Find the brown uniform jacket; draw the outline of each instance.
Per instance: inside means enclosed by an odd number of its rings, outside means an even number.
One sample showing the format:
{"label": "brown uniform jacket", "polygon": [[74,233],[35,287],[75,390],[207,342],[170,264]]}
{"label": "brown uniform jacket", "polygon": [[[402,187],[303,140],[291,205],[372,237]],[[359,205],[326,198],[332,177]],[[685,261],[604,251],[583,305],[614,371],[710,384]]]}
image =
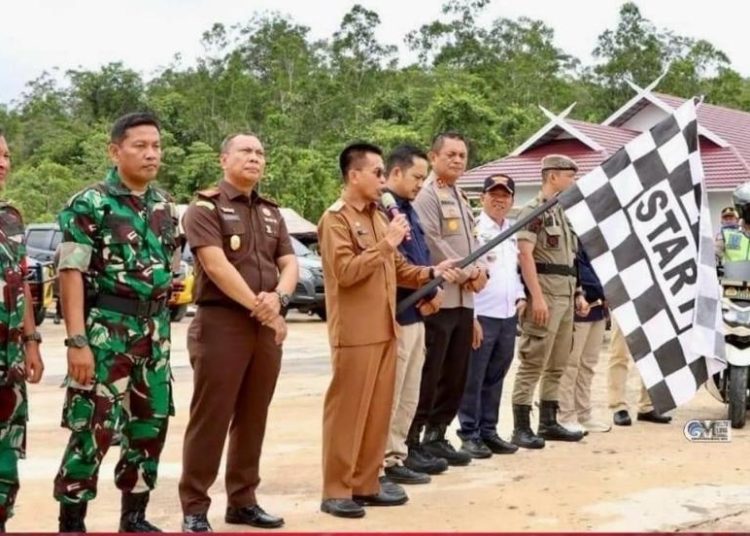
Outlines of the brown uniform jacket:
{"label": "brown uniform jacket", "polygon": [[388,223],[384,215],[378,211],[375,203],[359,210],[340,198],[324,213],[319,222],[318,229],[324,276],[329,337],[333,347],[366,345],[385,342],[395,337],[398,329],[395,318],[397,286],[417,288],[430,279],[430,267],[418,267],[408,264],[402,255],[385,240]]}
{"label": "brown uniform jacket", "polygon": [[[578,241],[561,205],[557,204],[542,215],[532,220],[521,230],[517,234],[517,240],[530,242],[534,245],[533,256],[536,263],[561,265],[573,267],[575,263]],[[538,280],[543,293],[553,296],[573,296],[576,286],[576,277],[553,274],[538,274]],[[526,204],[519,213],[518,220],[522,219],[534,209],[547,201],[540,193]]]}
{"label": "brown uniform jacket", "polygon": [[[193,251],[206,246],[215,246],[223,249],[230,263],[234,265],[254,293],[274,291],[278,283],[279,273],[276,261],[280,257],[294,253],[285,223],[276,204],[254,192],[248,197],[226,181],[221,181],[217,187],[201,191],[186,211],[183,222],[188,243]],[[219,289],[207,275],[196,255],[196,266],[195,300],[198,305],[207,304],[231,306],[240,306]]]}

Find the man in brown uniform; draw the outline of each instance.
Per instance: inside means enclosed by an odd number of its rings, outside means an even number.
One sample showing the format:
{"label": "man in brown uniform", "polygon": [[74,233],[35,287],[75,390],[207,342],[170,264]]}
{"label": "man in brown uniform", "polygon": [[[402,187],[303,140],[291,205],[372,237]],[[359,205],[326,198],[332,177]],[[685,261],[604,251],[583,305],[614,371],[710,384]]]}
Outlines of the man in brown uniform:
{"label": "man in brown uniform", "polygon": [[257,136],[245,132],[227,137],[222,145],[221,160],[224,176],[217,187],[200,192],[185,214],[184,223],[187,239],[196,256],[196,300],[198,310],[188,332],[188,349],[194,372],[194,389],[184,443],[182,476],[178,487],[184,516],[182,530],[188,532],[206,532],[212,530],[206,516],[211,502],[207,492],[216,478],[228,428],[229,436],[225,482],[228,504],[225,517],[227,523],[273,528],[283,526],[283,519],[268,514],[257,504],[255,492],[260,480],[258,468],[268,409],[280,370],[281,344],[286,334],[286,325],[279,313],[296,286],[298,266],[284,221],[276,204],[258,195],[254,188],[262,177],[265,165],[264,148]]}
{"label": "man in brown uniform", "polygon": [[[525,448],[544,448],[544,439],[553,440],[577,441],[583,438],[583,432],[570,432],[556,421],[559,384],[572,348],[573,338],[574,302],[583,317],[588,314],[588,305],[577,283],[575,261],[577,239],[560,204],[532,220],[517,234],[519,253],[519,263],[530,300],[521,322],[522,331],[518,354],[519,362],[513,393],[514,429],[512,443]],[[539,195],[524,206],[518,217],[519,221],[548,199],[559,194],[573,184],[578,168],[574,161],[563,155],[550,155],[542,158],[542,187]],[[530,414],[535,388],[540,383],[540,404],[539,435],[534,434],[530,426]]]}
{"label": "man in brown uniform", "polygon": [[397,327],[395,316],[397,286],[416,288],[440,273],[448,280],[454,279],[458,270],[450,268],[452,259],[434,268],[410,266],[396,249],[409,230],[404,214],[398,215],[389,223],[376,206],[385,185],[382,151],[376,146],[364,142],[347,146],[340,156],[340,166],[345,186],[341,196],[322,216],[318,227],[325,282],[328,328],[332,354],[333,376],[325,397],[323,425],[323,470],[324,484],[321,511],[340,517],[363,517],[365,512],[361,505],[388,506],[403,504],[408,498],[401,487],[391,482],[382,490],[378,478],[384,455],[392,406],[396,367]]}

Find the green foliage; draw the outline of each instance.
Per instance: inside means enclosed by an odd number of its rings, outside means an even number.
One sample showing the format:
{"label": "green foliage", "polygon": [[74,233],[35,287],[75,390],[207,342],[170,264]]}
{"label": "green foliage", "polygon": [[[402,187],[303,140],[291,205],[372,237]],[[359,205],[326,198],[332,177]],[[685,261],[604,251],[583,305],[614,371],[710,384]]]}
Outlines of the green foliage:
{"label": "green foliage", "polygon": [[388,150],[404,142],[426,147],[436,132],[447,129],[462,131],[470,141],[470,165],[480,164],[507,154],[547,121],[536,105],[559,111],[576,101],[575,118],[599,122],[632,96],[628,79],[642,86],[665,74],[657,90],[682,96],[705,95],[707,102],[750,110],[750,82],[732,69],[729,58],[710,43],[655,27],[631,1],[622,5],[616,27],[602,31],[593,50],[597,65],[585,66],[556,46],[554,30],[539,20],[499,18],[487,24],[479,23],[490,0],[448,0],[436,21],[418,21],[404,41],[417,58],[415,65],[399,65],[396,47],[377,38],[381,23],[378,13],[357,4],[341,19],[339,28],[326,39],[312,40],[309,28],[279,13],[262,13],[232,25],[215,24],[202,35],[203,55],[192,65],[184,65],[179,56],[149,80],[121,63],[111,63],[95,70],[68,70],[63,84],[47,72],[28,83],[22,97],[12,105],[0,105],[0,127],[6,130],[15,168],[6,195],[20,205],[28,221],[51,220],[70,195],[82,186],[101,179],[110,163],[107,154],[108,131],[113,119],[124,113],[145,108],[158,114],[162,123],[163,160],[158,183],[186,203],[196,190],[211,185],[221,176],[218,151],[222,139],[230,132],[249,129],[258,133],[266,146],[268,165],[261,191],[315,221],[341,190],[336,155],[348,141],[367,138]]}

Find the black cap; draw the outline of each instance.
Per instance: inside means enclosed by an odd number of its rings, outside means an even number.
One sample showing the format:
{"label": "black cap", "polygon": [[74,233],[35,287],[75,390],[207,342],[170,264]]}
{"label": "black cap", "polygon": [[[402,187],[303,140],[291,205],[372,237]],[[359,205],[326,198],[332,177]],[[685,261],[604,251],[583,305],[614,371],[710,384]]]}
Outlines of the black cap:
{"label": "black cap", "polygon": [[484,180],[484,184],[482,192],[485,193],[496,188],[501,187],[505,189],[513,196],[515,192],[515,184],[512,178],[504,175],[494,175],[488,177]]}

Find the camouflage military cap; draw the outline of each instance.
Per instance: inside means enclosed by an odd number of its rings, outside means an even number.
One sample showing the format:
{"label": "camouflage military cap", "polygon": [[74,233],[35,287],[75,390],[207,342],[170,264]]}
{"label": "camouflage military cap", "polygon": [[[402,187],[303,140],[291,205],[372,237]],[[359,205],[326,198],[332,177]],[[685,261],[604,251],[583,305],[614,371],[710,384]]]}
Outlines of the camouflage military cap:
{"label": "camouflage military cap", "polygon": [[541,171],[543,172],[547,170],[569,170],[578,171],[578,167],[575,161],[567,156],[555,154],[551,154],[544,157],[541,162]]}

